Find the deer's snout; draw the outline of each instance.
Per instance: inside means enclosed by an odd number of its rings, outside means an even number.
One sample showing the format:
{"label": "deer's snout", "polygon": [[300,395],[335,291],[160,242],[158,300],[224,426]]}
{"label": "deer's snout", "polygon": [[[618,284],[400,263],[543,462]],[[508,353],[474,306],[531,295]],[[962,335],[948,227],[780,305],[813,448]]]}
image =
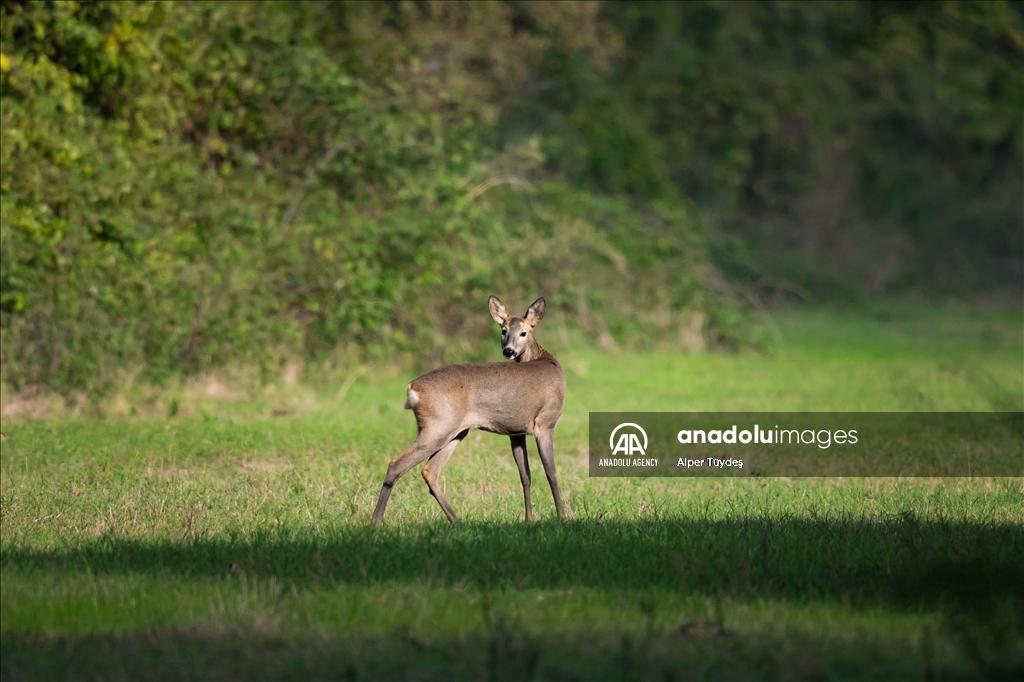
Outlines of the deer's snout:
{"label": "deer's snout", "polygon": [[515,351],[511,346],[507,346],[503,348],[503,354],[506,358],[510,359],[515,356]]}

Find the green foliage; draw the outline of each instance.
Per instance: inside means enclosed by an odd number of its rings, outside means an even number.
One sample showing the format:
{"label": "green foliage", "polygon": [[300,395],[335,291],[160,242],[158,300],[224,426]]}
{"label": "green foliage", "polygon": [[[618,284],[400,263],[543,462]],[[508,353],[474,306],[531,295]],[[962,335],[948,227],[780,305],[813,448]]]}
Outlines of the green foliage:
{"label": "green foliage", "polygon": [[[286,357],[354,347],[361,355],[403,355],[422,364],[483,356],[477,342],[491,331],[483,302],[493,292],[520,306],[545,293],[566,321],[590,298],[615,300],[620,340],[657,337],[715,303],[701,293],[702,246],[682,209],[669,207],[655,228],[619,200],[599,200],[543,180],[537,140],[499,150],[485,144],[498,84],[515,85],[538,47],[511,36],[507,7],[468,5],[423,7],[310,3],[53,3],[3,5],[2,303],[3,369],[8,382],[101,391],[124,369],[142,371],[150,380],[232,362],[258,363],[271,370]],[[636,330],[628,315],[657,290],[665,309],[660,321]],[[604,292],[582,284],[607,269],[614,260],[617,286]],[[539,10],[549,23],[568,22],[580,8]],[[458,55],[447,54],[451,36],[469,26]],[[637,245],[649,244],[661,257],[651,261]],[[656,279],[664,274],[674,279],[662,293]],[[611,307],[599,331],[613,324]]]}
{"label": "green foliage", "polygon": [[686,196],[718,226],[713,255],[729,276],[764,290],[797,284],[807,295],[834,298],[913,288],[952,293],[1007,286],[1019,293],[1023,266],[1024,182],[1024,4],[1007,2],[872,3],[862,2],[779,2],[743,3],[687,2],[683,3],[605,3],[600,20],[614,36],[613,58],[584,60],[553,51],[543,65],[541,84],[506,117],[505,134],[513,139],[524,130],[544,130],[551,164],[584,186],[649,196]]}
{"label": "green foliage", "polygon": [[[604,345],[746,346],[768,343],[749,313],[764,293],[848,299],[910,287],[964,291],[1018,283],[1021,269],[1024,20],[1019,4],[993,2],[893,6],[864,3],[218,3],[6,2],[0,9],[0,367],[8,383],[100,392],[125,371],[155,380],[232,363],[257,364],[269,373],[288,357],[398,357],[421,366],[486,355],[481,342],[491,331],[482,303],[491,292],[518,306],[543,293],[559,319]],[[741,282],[753,296],[739,296],[727,282]]]}

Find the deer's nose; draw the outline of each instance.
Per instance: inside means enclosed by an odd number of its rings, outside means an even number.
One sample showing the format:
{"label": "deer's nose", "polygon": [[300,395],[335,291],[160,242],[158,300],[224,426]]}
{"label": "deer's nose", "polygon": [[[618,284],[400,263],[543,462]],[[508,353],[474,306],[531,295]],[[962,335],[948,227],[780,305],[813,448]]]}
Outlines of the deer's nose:
{"label": "deer's nose", "polygon": [[512,358],[515,354],[515,352],[513,348],[509,347],[504,347],[503,349],[503,353],[506,358]]}

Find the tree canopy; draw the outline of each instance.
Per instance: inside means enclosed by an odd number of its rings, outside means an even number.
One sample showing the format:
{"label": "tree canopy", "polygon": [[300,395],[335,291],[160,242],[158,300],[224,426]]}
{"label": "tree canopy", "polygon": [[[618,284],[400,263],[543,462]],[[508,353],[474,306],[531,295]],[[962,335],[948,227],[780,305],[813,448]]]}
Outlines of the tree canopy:
{"label": "tree canopy", "polygon": [[1024,271],[1024,141],[1024,12],[1020,3],[503,3],[78,2],[5,2],[0,8],[0,362],[6,382],[99,390],[127,367],[155,378],[230,362],[255,362],[270,370],[290,355],[327,356],[342,349],[429,364],[486,355],[479,341],[491,331],[482,303],[490,292],[521,301],[542,293],[563,318],[616,344],[663,338],[686,345],[757,343],[756,330],[743,322],[741,287],[759,296],[783,289],[822,299],[914,290],[956,292],[1020,285]]}

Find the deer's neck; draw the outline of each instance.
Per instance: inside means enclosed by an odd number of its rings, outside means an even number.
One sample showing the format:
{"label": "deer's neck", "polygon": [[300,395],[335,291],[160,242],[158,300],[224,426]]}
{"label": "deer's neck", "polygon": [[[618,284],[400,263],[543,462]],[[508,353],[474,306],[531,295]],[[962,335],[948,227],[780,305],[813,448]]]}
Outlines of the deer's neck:
{"label": "deer's neck", "polygon": [[541,359],[548,359],[555,360],[554,356],[540,345],[534,338],[521,355],[516,360],[516,362],[528,362]]}

